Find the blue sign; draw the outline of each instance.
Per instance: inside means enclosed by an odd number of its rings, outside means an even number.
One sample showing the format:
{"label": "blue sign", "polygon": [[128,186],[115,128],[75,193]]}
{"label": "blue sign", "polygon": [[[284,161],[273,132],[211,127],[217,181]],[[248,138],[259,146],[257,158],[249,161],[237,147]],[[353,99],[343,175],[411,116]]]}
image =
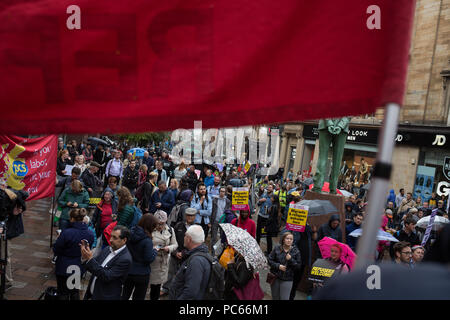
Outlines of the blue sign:
{"label": "blue sign", "polygon": [[21,177],[25,177],[28,172],[28,168],[25,163],[26,162],[18,161],[14,161],[13,164],[13,172],[16,176]]}

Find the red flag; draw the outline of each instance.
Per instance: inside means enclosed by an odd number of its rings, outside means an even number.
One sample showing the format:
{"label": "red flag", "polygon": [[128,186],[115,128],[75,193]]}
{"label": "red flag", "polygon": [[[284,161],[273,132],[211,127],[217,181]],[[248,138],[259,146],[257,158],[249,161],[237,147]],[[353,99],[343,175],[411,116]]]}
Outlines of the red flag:
{"label": "red flag", "polygon": [[0,136],[0,179],[6,179],[7,185],[16,190],[24,190],[30,194],[26,201],[49,197],[54,195],[56,179],[57,149],[57,136],[53,135],[34,139],[30,139],[14,136]]}
{"label": "red flag", "polygon": [[[413,0],[376,0],[379,11],[369,11],[374,1],[362,0],[335,1],[287,0],[280,1],[266,0],[236,1],[230,0],[154,1],[144,0],[122,1],[98,0],[77,0],[80,12],[68,7],[75,3],[71,0],[16,0],[0,4],[0,103],[1,107],[0,131],[4,133],[44,133],[127,132],[171,130],[178,128],[192,128],[194,120],[201,120],[204,128],[295,121],[371,113],[388,102],[403,103],[412,23],[415,5]],[[379,16],[382,29],[369,29],[370,23]],[[80,29],[69,29],[77,26],[79,16]]]}

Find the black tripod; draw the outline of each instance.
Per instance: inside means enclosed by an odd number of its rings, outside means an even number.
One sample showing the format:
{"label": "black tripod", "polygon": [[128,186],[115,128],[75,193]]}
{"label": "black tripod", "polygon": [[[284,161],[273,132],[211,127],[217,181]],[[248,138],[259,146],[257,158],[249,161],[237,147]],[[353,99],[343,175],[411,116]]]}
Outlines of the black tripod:
{"label": "black tripod", "polygon": [[0,221],[0,230],[2,230],[0,233],[0,300],[7,300],[4,296],[6,288],[6,279],[7,255],[7,248],[6,227],[6,221],[2,221],[1,223]]}

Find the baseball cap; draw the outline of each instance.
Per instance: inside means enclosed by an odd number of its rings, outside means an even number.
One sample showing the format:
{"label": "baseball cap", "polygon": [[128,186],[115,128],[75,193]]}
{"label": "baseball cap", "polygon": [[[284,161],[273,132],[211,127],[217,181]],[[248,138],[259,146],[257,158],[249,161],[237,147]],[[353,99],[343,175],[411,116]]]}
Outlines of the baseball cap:
{"label": "baseball cap", "polygon": [[188,215],[196,215],[197,213],[197,209],[193,208],[188,208],[185,210],[185,214]]}

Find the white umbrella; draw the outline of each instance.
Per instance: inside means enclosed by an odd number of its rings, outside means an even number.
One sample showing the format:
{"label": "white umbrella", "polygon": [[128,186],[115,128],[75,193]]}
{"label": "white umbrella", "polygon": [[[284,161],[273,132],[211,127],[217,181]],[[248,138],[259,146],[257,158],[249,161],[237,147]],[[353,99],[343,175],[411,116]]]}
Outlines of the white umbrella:
{"label": "white umbrella", "polygon": [[[391,234],[380,229],[379,228],[377,235],[377,240],[398,242],[400,241],[391,235]],[[353,237],[358,237],[362,236],[362,233],[363,229],[361,228],[359,228],[350,233],[349,235]]]}
{"label": "white umbrella", "polygon": [[268,269],[268,264],[267,259],[264,255],[260,247],[254,238],[245,230],[237,227],[229,223],[221,223],[219,225],[224,232],[227,239],[227,243],[243,256],[245,260],[248,264],[252,265],[254,269]]}
{"label": "white umbrella", "polygon": [[345,190],[341,189],[338,190],[342,193],[342,195],[345,197],[351,197],[353,194]]}
{"label": "white umbrella", "polygon": [[[446,224],[450,222],[449,219],[447,219],[441,216],[437,216],[437,214],[434,218],[433,227],[432,225],[432,230],[436,231],[440,229]],[[430,221],[431,216],[427,216],[422,218],[417,222],[416,227],[426,229]]]}

